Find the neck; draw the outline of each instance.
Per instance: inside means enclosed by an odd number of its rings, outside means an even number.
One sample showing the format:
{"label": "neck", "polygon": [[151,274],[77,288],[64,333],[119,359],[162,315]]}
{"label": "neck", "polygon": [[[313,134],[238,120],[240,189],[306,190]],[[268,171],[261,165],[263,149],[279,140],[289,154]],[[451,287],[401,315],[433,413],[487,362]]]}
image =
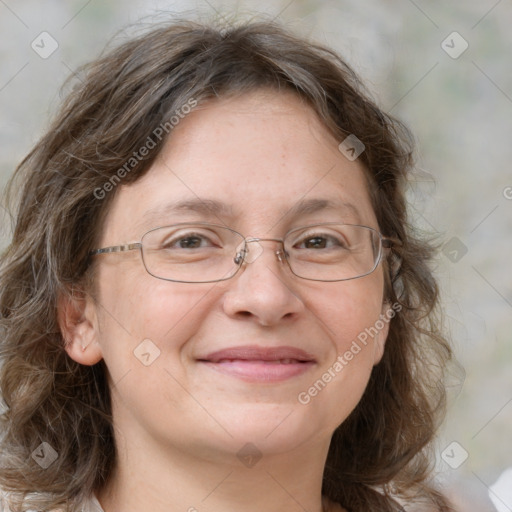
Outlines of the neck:
{"label": "neck", "polygon": [[237,457],[232,454],[208,454],[204,449],[200,452],[189,449],[185,452],[175,447],[169,447],[165,450],[150,443],[132,443],[126,436],[118,446],[118,460],[114,471],[107,485],[96,494],[105,512],[138,512],[144,510],[155,512],[168,512],[172,510],[187,512],[225,512],[233,510],[240,512],[305,512],[322,512],[321,483],[328,442],[314,440],[286,453],[258,453],[255,448],[248,447]]}

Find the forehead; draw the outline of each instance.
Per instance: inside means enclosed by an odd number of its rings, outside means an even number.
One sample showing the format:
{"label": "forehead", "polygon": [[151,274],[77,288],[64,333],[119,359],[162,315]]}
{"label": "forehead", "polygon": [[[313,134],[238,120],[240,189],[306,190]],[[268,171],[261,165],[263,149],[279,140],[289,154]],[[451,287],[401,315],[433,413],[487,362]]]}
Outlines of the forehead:
{"label": "forehead", "polygon": [[200,220],[221,222],[240,229],[263,229],[282,224],[282,228],[300,221],[323,221],[322,215],[329,215],[328,221],[334,220],[375,225],[376,221],[368,194],[364,169],[358,161],[349,161],[338,149],[338,142],[321,122],[311,107],[295,94],[270,91],[261,91],[238,97],[212,100],[198,107],[180,121],[173,130],[163,150],[145,175],[133,184],[119,186],[106,218],[104,238],[112,241],[110,237],[134,239],[153,227],[167,223]]}

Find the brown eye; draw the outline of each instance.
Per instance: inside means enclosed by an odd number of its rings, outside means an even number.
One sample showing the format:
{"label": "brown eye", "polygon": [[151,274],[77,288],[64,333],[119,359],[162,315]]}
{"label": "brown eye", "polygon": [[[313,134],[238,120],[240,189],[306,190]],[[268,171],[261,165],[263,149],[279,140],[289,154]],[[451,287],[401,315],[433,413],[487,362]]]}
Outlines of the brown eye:
{"label": "brown eye", "polygon": [[181,238],[177,241],[179,248],[185,248],[183,249],[192,248],[196,248],[201,247],[201,244],[203,240],[201,237],[195,236],[189,236],[191,237]]}
{"label": "brown eye", "polygon": [[346,247],[347,244],[340,237],[336,237],[327,235],[315,235],[313,236],[308,236],[304,238],[296,244],[295,243],[294,248],[301,249],[324,249]]}
{"label": "brown eye", "polygon": [[315,238],[310,238],[306,240],[304,244],[305,248],[311,249],[312,248],[325,248],[327,244],[327,240],[325,238],[321,237],[313,237]]}
{"label": "brown eye", "polygon": [[161,248],[169,250],[191,249],[196,249],[213,248],[221,246],[222,244],[218,236],[213,233],[207,232],[188,231],[183,231],[174,233],[170,236],[166,236],[159,244]]}

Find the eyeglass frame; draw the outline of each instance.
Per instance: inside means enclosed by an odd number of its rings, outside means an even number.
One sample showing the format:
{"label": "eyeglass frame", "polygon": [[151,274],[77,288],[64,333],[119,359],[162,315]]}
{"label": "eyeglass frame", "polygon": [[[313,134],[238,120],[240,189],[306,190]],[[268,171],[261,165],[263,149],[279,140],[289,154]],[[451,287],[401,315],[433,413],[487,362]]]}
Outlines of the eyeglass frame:
{"label": "eyeglass frame", "polygon": [[[110,246],[89,251],[88,256],[113,253],[126,252],[139,249],[143,265],[147,273],[155,278],[171,282],[194,284],[200,284],[220,282],[231,279],[236,276],[244,263],[247,262],[246,255],[249,251],[245,251],[247,243],[266,241],[273,241],[281,243],[282,248],[275,251],[276,256],[281,263],[285,261],[292,274],[301,279],[319,282],[339,282],[362,278],[374,272],[382,260],[384,251],[401,244],[398,240],[385,236],[376,229],[369,226],[357,224],[349,224],[341,222],[333,222],[319,223],[297,227],[290,230],[285,234],[283,238],[268,238],[246,237],[237,231],[233,229],[223,225],[205,222],[185,222],[181,223],[173,224],[153,228],[145,232],[141,237],[140,241],[127,244]],[[156,275],[150,272],[144,259],[143,240],[146,235],[157,230],[184,225],[210,226],[222,228],[230,231],[242,237],[243,251],[239,251],[234,257],[234,262],[237,266],[236,270],[231,276],[214,280],[202,281],[187,281],[165,278]],[[379,241],[379,252],[372,269],[364,274],[354,277],[330,280],[309,278],[301,276],[295,273],[289,261],[284,245],[285,238],[291,233],[303,229],[327,225],[339,225],[365,228],[377,234]],[[243,253],[241,261],[237,264],[236,259]]]}

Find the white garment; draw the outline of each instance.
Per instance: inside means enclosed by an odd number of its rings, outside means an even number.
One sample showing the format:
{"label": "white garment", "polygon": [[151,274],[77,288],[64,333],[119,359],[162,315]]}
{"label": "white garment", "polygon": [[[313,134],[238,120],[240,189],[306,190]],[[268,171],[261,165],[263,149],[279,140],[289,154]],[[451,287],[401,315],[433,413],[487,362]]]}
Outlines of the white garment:
{"label": "white garment", "polygon": [[512,467],[504,471],[493,485],[489,488],[489,496],[498,512],[509,512],[512,508]]}

